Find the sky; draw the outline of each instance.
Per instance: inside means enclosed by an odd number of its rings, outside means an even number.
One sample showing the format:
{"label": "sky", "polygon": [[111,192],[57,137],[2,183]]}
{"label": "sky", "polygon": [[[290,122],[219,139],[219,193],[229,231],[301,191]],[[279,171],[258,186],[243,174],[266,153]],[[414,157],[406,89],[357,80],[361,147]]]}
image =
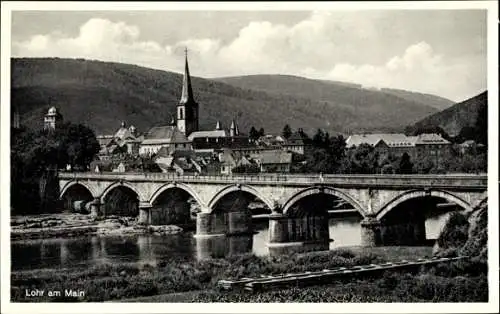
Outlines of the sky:
{"label": "sky", "polygon": [[395,88],[438,95],[459,102],[486,90],[487,65],[486,10],[368,10],[364,11],[16,11],[12,12],[12,37],[11,53],[13,57],[45,57],[80,58],[127,63],[176,72],[183,72],[184,47],[188,48],[191,75],[205,78],[259,74],[284,74],[301,76],[314,79],[331,80],[357,83],[372,88]]}

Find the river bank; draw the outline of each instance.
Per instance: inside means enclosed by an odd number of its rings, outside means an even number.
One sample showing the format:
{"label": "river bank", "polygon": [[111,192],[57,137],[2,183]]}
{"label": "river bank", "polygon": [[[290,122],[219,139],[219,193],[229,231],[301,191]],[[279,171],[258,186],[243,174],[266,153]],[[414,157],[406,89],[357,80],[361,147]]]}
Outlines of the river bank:
{"label": "river bank", "polygon": [[11,216],[11,240],[20,240],[61,237],[73,237],[85,235],[104,235],[151,234],[160,235],[171,234],[181,233],[184,229],[178,226],[171,225],[161,226],[147,226],[139,225],[136,218],[132,217],[127,217],[111,216],[101,219],[97,219],[93,218],[89,215],[70,213],[62,213],[58,214],[50,214],[23,216]]}

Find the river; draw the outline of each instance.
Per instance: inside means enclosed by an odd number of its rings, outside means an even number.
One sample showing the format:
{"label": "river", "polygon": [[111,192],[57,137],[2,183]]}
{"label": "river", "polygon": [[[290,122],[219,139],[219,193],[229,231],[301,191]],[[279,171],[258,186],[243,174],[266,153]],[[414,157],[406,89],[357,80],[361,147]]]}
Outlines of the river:
{"label": "river", "polygon": [[[148,235],[106,236],[90,236],[62,239],[43,239],[19,241],[13,241],[11,247],[12,271],[48,268],[78,268],[107,263],[115,263],[122,262],[155,264],[170,259],[189,260],[211,257],[223,257],[229,254],[238,254],[252,252],[257,255],[265,255],[269,254],[266,246],[268,234],[268,222],[255,222],[256,233],[252,236],[240,237],[202,239],[193,237],[193,234],[189,232],[173,235],[160,236]],[[330,249],[360,245],[361,241],[360,217],[330,218],[329,223],[330,238],[334,240],[330,245]],[[426,229],[427,239],[436,239],[443,225],[447,214],[426,219]]]}

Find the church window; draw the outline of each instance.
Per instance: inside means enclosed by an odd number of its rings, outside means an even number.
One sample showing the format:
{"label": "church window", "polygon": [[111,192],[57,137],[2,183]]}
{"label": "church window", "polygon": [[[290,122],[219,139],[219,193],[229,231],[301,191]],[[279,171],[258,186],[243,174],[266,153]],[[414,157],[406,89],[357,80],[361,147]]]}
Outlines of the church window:
{"label": "church window", "polygon": [[184,108],[180,107],[182,108],[179,108],[179,119],[184,119]]}

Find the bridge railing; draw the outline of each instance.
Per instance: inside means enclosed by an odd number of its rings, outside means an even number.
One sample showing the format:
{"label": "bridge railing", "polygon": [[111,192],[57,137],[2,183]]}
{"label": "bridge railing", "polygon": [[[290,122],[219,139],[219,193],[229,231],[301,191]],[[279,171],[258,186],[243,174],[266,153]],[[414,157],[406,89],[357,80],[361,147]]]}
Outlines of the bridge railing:
{"label": "bridge railing", "polygon": [[411,175],[359,175],[337,174],[330,175],[310,174],[266,174],[262,173],[256,174],[238,174],[224,175],[220,174],[212,175],[180,175],[173,173],[133,172],[103,172],[99,173],[89,172],[60,172],[60,178],[70,179],[123,180],[171,181],[190,182],[209,182],[236,183],[240,182],[251,183],[261,183],[272,182],[296,184],[340,184],[387,185],[410,185],[414,184],[418,185],[437,186],[449,185],[458,186],[487,186],[487,175],[467,174]]}

